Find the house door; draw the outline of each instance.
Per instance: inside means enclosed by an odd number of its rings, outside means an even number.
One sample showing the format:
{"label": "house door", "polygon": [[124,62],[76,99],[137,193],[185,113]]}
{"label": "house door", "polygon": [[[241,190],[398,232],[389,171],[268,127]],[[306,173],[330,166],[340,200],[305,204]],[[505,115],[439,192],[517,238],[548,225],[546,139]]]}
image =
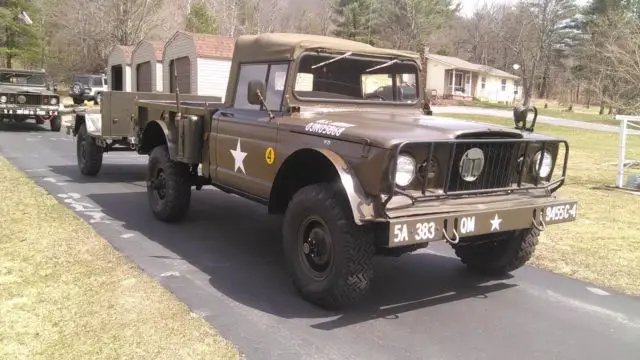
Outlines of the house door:
{"label": "house door", "polygon": [[151,81],[152,83],[151,65],[149,61],[145,62],[137,65],[136,74],[137,79],[136,80],[136,91],[141,92],[152,92],[152,86]]}

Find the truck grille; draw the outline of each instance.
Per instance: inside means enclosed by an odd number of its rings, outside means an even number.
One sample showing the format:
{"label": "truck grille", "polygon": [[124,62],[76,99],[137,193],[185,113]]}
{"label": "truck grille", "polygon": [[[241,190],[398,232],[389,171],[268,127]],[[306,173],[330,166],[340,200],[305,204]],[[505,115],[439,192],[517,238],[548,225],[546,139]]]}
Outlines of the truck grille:
{"label": "truck grille", "polygon": [[28,105],[42,105],[43,103],[43,99],[42,95],[28,94],[20,94],[17,96],[22,95],[26,97],[26,101],[25,104]]}
{"label": "truck grille", "polygon": [[[466,191],[507,188],[511,186],[515,179],[516,174],[514,170],[517,163],[517,150],[520,144],[514,143],[459,143],[455,145],[455,150],[451,164],[449,182],[445,192]],[[479,148],[482,152],[484,156],[484,164],[481,171],[475,180],[469,181],[462,178],[460,171],[460,165],[463,155],[472,148]]]}

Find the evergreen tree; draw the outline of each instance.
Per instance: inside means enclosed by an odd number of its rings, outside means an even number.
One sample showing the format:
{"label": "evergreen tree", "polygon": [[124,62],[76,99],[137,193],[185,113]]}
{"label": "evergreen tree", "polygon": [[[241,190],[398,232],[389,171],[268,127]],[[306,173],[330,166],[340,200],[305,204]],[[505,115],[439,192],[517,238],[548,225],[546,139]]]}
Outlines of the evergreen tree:
{"label": "evergreen tree", "polygon": [[337,0],[333,5],[333,15],[331,19],[335,26],[334,35],[343,38],[370,44],[375,44],[378,37],[379,21],[379,15],[375,0]]}
{"label": "evergreen tree", "polygon": [[192,4],[187,19],[186,26],[186,30],[190,32],[208,34],[218,34],[219,31],[215,17],[210,12],[205,3],[201,0],[200,0]]}
{"label": "evergreen tree", "polygon": [[[41,51],[41,37],[42,31],[38,27],[39,22],[35,21],[38,16],[36,9],[30,0],[5,0],[0,2],[0,32],[2,40],[0,44],[0,53],[4,58],[6,68],[13,68],[13,60],[17,59],[24,65],[36,64],[40,62],[42,56]],[[20,15],[23,10],[33,22],[33,24],[27,24],[24,20],[20,19]]]}

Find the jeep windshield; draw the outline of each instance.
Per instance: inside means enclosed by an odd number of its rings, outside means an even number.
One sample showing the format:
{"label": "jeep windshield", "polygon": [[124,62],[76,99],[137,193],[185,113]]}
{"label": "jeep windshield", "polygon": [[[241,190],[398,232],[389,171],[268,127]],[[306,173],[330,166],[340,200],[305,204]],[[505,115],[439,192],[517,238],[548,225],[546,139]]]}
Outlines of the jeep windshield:
{"label": "jeep windshield", "polygon": [[0,72],[0,84],[10,85],[27,86],[36,86],[41,87],[46,86],[46,74],[42,73],[18,72]]}
{"label": "jeep windshield", "polygon": [[339,54],[307,53],[300,56],[295,82],[294,95],[301,100],[353,102],[387,102],[415,104],[419,96],[417,83],[419,75],[417,64],[413,60],[398,58],[378,58],[370,56],[347,53]]}

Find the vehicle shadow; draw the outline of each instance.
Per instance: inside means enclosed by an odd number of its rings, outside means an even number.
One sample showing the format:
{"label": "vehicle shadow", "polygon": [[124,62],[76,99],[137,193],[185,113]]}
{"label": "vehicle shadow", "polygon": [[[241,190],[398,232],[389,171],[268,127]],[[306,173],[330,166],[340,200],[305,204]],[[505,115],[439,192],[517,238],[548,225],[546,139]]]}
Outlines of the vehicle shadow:
{"label": "vehicle shadow", "polygon": [[28,122],[16,123],[0,122],[0,131],[7,132],[31,133],[36,132],[51,132],[50,128],[48,124],[44,124],[40,125],[32,121],[26,121]]}
{"label": "vehicle shadow", "polygon": [[[241,304],[284,318],[306,318],[323,320],[312,327],[323,330],[330,330],[381,318],[392,319],[413,311],[470,298],[486,298],[492,293],[508,289],[517,285],[498,280],[471,275],[457,259],[425,252],[420,252],[396,258],[376,257],[375,262],[376,275],[369,296],[356,306],[342,311],[333,312],[325,311],[302,300],[295,290],[286,272],[281,251],[281,216],[268,216],[264,207],[235,196],[211,189],[193,193],[191,209],[186,219],[179,223],[167,224],[155,220],[149,211],[145,192],[116,193],[86,195],[100,207],[105,214],[124,223],[124,228],[141,233],[209,276],[212,287]],[[166,254],[148,254],[149,257],[166,257]]]}
{"label": "vehicle shadow", "polygon": [[123,182],[127,183],[142,182],[146,182],[146,164],[129,164],[117,163],[109,164],[106,155],[100,173],[93,177],[81,174],[77,165],[50,165],[49,168],[53,173],[69,178],[73,182],[82,184],[103,183],[112,183]]}

